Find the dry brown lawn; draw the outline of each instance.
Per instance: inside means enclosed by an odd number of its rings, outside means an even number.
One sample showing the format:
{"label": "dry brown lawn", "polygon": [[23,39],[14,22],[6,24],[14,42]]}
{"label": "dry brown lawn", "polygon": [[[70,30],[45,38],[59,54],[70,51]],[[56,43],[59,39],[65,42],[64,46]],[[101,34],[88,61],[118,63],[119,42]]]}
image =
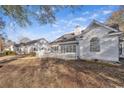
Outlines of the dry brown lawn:
{"label": "dry brown lawn", "polygon": [[11,56],[6,56],[0,57],[0,61],[7,59],[9,59],[16,56],[13,55]]}
{"label": "dry brown lawn", "polygon": [[104,63],[102,64],[93,62],[85,61],[66,61],[58,59],[39,59],[32,57],[28,57],[26,58],[21,58],[17,60],[11,62],[7,64],[2,65],[0,69],[0,87],[23,87],[61,87],[77,87],[81,88],[86,87],[124,87],[124,65],[116,66],[105,64]]}

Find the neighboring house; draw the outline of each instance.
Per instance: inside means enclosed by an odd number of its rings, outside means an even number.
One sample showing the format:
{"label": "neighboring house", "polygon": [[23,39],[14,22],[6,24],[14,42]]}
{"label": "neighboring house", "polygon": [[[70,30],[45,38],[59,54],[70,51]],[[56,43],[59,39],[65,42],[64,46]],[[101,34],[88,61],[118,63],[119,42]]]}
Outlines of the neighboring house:
{"label": "neighboring house", "polygon": [[10,40],[6,40],[5,42],[4,51],[15,51],[15,42],[14,42]]}
{"label": "neighboring house", "polygon": [[17,44],[15,45],[16,49],[16,53],[19,54],[25,54],[36,53],[37,55],[38,56],[42,54],[42,51],[43,53],[45,49],[47,52],[48,48],[48,41],[46,39],[42,38],[40,39],[34,40],[24,43]]}
{"label": "neighboring house", "polygon": [[95,20],[93,20],[89,26],[83,31],[79,31],[79,27],[76,28],[76,32],[75,30],[74,33],[72,33],[66,34],[60,37],[54,41],[50,43],[51,48],[51,52],[45,56],[50,57],[52,57],[66,59],[80,59],[97,60],[115,61],[115,62],[119,61],[120,56],[121,57],[124,57],[124,38],[122,37],[123,33],[118,29],[118,25],[116,25],[108,26]]}

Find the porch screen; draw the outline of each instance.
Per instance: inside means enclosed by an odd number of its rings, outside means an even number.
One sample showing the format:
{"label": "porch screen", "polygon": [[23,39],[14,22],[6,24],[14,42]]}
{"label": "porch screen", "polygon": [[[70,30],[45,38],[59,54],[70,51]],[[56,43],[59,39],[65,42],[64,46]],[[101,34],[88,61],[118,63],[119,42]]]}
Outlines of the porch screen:
{"label": "porch screen", "polygon": [[61,48],[61,53],[71,53],[76,52],[76,45],[62,45]]}

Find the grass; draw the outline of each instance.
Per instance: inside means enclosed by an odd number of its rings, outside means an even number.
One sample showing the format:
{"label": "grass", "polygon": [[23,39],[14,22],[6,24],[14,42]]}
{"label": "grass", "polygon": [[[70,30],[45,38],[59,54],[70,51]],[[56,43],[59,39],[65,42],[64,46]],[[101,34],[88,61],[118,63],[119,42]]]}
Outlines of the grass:
{"label": "grass", "polygon": [[17,60],[11,62],[5,65],[1,66],[0,71],[0,87],[23,87],[61,87],[59,88],[68,87],[92,87],[124,87],[124,66],[122,65],[117,66],[113,65],[109,65],[102,63],[93,62],[89,61],[83,61],[85,60],[79,61],[68,61],[57,59],[48,59],[50,58],[44,59],[38,59],[34,57],[29,57],[25,58],[21,58]]}

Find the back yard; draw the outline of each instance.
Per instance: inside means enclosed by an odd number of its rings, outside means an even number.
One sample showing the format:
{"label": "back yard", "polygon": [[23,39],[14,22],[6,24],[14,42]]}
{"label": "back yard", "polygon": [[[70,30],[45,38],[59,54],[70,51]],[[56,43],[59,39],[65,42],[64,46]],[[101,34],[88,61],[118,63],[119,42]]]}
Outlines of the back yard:
{"label": "back yard", "polygon": [[14,60],[9,63],[5,64],[1,64],[0,69],[0,87],[82,87],[80,88],[87,87],[124,87],[124,65],[116,66],[106,64],[92,63],[94,62],[84,61],[67,61],[56,59],[38,59],[34,57],[26,57],[24,58],[20,58],[16,60]]}

